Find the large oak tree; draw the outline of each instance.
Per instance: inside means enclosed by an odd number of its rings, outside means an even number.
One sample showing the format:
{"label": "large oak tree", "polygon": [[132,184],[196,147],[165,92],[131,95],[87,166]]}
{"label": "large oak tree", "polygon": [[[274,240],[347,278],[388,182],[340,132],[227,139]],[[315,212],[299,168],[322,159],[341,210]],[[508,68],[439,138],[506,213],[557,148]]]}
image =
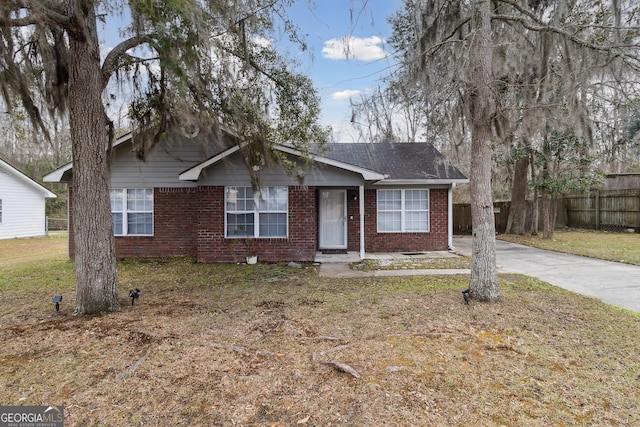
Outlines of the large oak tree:
{"label": "large oak tree", "polygon": [[[269,147],[275,142],[287,141],[306,153],[308,142],[321,142],[327,135],[318,125],[318,99],[309,79],[291,71],[286,61],[276,53],[266,37],[272,28],[274,14],[283,18],[287,0],[5,0],[0,5],[0,92],[7,106],[21,105],[45,138],[49,138],[52,124],[68,118],[72,138],[74,231],[76,252],[76,314],[81,315],[119,309],[116,285],[117,273],[109,194],[109,155],[115,127],[107,112],[105,100],[118,99],[117,88],[128,91],[133,100],[128,108],[136,134],[137,154],[142,159],[150,147],[167,133],[177,129],[188,135],[202,133],[219,138],[223,126],[230,128],[247,149],[243,150],[249,161],[270,156]],[[121,16],[125,22],[121,28],[110,27],[111,35],[121,35],[120,41],[104,56],[100,48],[102,21]],[[281,21],[294,36],[292,22]]]}
{"label": "large oak tree", "polygon": [[[496,146],[512,154],[518,182],[515,188],[517,206],[524,207],[528,162],[553,132],[577,135],[576,141],[594,141],[589,106],[595,101],[603,101],[602,94],[614,93],[636,76],[640,66],[639,43],[640,7],[632,0],[605,2],[598,0],[405,0],[402,9],[391,19],[393,34],[389,41],[399,61],[398,70],[387,79],[389,98],[384,100],[387,106],[421,98],[427,136],[439,133],[441,139],[451,139],[457,148],[470,140],[470,190],[474,239],[471,283],[472,296],[480,300],[495,300],[498,296],[495,256],[495,230],[491,179],[495,176]],[[396,96],[398,86],[412,95]],[[522,232],[524,224],[520,216],[517,221],[517,229]],[[382,133],[394,133],[383,127]]]}

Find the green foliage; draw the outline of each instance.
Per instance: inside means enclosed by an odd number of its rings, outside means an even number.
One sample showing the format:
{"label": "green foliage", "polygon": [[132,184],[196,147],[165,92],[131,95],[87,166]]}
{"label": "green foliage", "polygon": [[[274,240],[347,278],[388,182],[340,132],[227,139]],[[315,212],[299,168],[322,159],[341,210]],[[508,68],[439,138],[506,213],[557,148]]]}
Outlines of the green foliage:
{"label": "green foliage", "polygon": [[[148,47],[152,52],[145,61],[130,61],[128,68],[147,84],[138,87],[137,95],[131,106],[130,114],[141,134],[151,135],[154,141],[159,139],[163,133],[174,132],[178,129],[189,136],[208,131],[220,138],[222,126],[239,136],[239,143],[246,144],[243,152],[247,166],[262,165],[274,159],[282,163],[286,170],[293,171],[293,166],[270,150],[276,143],[289,143],[306,155],[310,143],[322,143],[327,139],[328,131],[319,125],[319,98],[309,78],[295,72],[287,59],[275,51],[268,36],[272,23],[272,12],[281,10],[283,3],[258,1],[242,4],[232,1],[201,2],[186,0],[137,0],[130,3],[134,19],[129,32],[134,36],[143,32],[149,40]],[[143,147],[139,154],[142,158],[149,147]]]}
{"label": "green foliage", "polygon": [[572,131],[560,132],[552,131],[545,140],[542,149],[534,152],[534,163],[543,170],[542,174],[530,182],[530,185],[545,194],[557,197],[570,192],[583,192],[598,186],[603,183],[603,174],[593,167],[597,157],[589,154],[587,141],[583,138],[579,137]]}
{"label": "green foliage", "polygon": [[[269,161],[272,144],[287,142],[307,154],[309,143],[322,143],[328,138],[328,131],[319,125],[319,98],[310,80],[293,69],[290,61],[275,50],[269,37],[276,19],[281,20],[293,40],[304,50],[306,45],[298,33],[296,25],[286,17],[286,8],[292,0],[215,0],[203,2],[198,0],[133,0],[106,2],[87,2],[86,8],[93,8],[111,29],[120,24],[121,43],[113,47],[102,65],[106,85],[110,82],[109,92],[113,99],[133,99],[128,110],[139,140],[145,142],[136,150],[142,159],[152,146],[166,133],[179,132],[191,136],[203,131],[221,139],[221,126],[236,133],[240,141],[248,144],[246,163]],[[76,35],[77,27],[68,23],[86,17],[77,11],[53,3],[31,8],[12,2],[1,5],[0,27],[6,30],[0,34],[0,89],[10,111],[20,112],[49,137],[50,118],[65,119],[69,56],[69,39],[64,34]],[[34,21],[32,26],[23,26],[21,18]],[[111,21],[118,16],[123,21]]]}

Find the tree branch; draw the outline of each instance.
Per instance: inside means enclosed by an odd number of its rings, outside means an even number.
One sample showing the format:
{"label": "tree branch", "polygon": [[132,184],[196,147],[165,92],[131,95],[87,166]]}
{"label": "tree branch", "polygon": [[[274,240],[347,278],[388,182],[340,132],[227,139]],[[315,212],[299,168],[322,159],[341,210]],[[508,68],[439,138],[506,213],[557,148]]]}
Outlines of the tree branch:
{"label": "tree branch", "polygon": [[27,0],[20,0],[8,5],[5,3],[4,8],[9,14],[18,12],[26,9],[31,12],[22,18],[8,18],[5,16],[0,16],[0,26],[7,27],[20,27],[41,24],[43,17],[47,23],[59,25],[68,30],[74,30],[72,18],[65,15],[59,10],[55,6],[51,1],[47,1],[43,2]]}
{"label": "tree branch", "polygon": [[[546,24],[534,14],[529,10],[523,7],[523,6],[512,0],[497,0],[500,2],[508,5],[514,8],[519,12],[527,16],[537,23],[537,24],[542,26]],[[613,30],[633,30],[635,31],[640,30],[640,27],[636,26],[620,26],[600,25],[595,24],[591,25],[582,25],[579,27],[583,29],[588,28],[593,28]]]}
{"label": "tree branch", "polygon": [[450,39],[452,39],[459,30],[466,24],[470,22],[471,18],[466,16],[464,19],[461,19],[457,26],[450,31],[449,35],[445,36],[442,40],[435,44],[431,46],[429,50],[428,55],[432,55],[436,53],[443,45],[448,44]]}
{"label": "tree branch", "polygon": [[557,34],[572,42],[595,51],[610,53],[618,57],[628,58],[636,62],[640,63],[640,57],[622,52],[613,52],[613,49],[624,47],[612,45],[607,46],[595,44],[576,36],[572,33],[563,29],[553,26],[542,24],[534,24],[522,17],[510,15],[493,15],[491,20],[498,20],[516,22],[520,23],[526,29],[537,32],[548,32]]}
{"label": "tree branch", "polygon": [[152,38],[146,34],[135,36],[123,41],[110,51],[106,57],[102,65],[103,87],[106,87],[113,73],[119,69],[122,64],[122,59],[129,56],[125,53],[129,50],[146,43],[151,44]]}
{"label": "tree branch", "polygon": [[243,55],[242,52],[239,52],[233,49],[225,48],[221,48],[226,52],[231,54],[239,59],[244,61],[257,71],[281,87],[286,87],[286,84],[278,78],[272,74],[265,70],[257,63],[246,55]]}

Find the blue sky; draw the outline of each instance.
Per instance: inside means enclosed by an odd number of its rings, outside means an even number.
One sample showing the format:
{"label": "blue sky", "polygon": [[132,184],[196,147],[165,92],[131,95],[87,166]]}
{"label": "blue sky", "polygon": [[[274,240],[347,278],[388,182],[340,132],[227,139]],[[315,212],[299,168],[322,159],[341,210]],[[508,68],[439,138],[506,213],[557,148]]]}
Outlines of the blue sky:
{"label": "blue sky", "polygon": [[[401,0],[298,0],[288,9],[289,16],[298,26],[308,45],[308,51],[302,52],[288,41],[288,34],[275,34],[273,43],[300,62],[296,70],[310,77],[319,93],[322,103],[322,124],[333,127],[333,138],[341,142],[357,142],[357,133],[350,124],[351,112],[349,104],[351,98],[356,100],[376,86],[376,81],[386,75],[392,65],[392,59],[386,57],[390,52],[385,42],[392,31],[386,19],[401,7]],[[107,51],[120,41],[115,29],[128,19],[128,14],[124,17],[111,17],[112,21],[104,25],[105,31],[103,48]],[[122,109],[112,114],[123,114]],[[344,41],[349,40],[347,49]],[[314,7],[308,4],[315,3]]]}
{"label": "blue sky", "polygon": [[[388,56],[390,52],[385,42],[392,31],[386,19],[401,7],[401,0],[317,0],[315,9],[310,10],[306,0],[298,0],[290,10],[290,17],[297,23],[309,46],[310,51],[298,54],[302,64],[297,70],[312,78],[322,100],[322,122],[333,127],[335,138],[341,142],[355,142],[356,137],[355,132],[350,125],[351,112],[349,106],[350,98],[357,99],[376,86],[376,81],[386,75],[393,62]],[[349,39],[349,48],[345,49],[345,39]]]}

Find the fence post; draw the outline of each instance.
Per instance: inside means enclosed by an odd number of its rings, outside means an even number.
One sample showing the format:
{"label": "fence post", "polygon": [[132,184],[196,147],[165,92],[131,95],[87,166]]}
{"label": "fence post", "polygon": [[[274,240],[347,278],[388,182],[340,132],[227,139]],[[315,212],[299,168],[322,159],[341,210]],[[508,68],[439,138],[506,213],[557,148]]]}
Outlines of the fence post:
{"label": "fence post", "polygon": [[595,199],[595,222],[596,230],[600,230],[600,190],[596,190]]}
{"label": "fence post", "polygon": [[45,236],[48,237],[49,235],[48,230],[49,232],[49,217],[47,216],[45,216]]}

